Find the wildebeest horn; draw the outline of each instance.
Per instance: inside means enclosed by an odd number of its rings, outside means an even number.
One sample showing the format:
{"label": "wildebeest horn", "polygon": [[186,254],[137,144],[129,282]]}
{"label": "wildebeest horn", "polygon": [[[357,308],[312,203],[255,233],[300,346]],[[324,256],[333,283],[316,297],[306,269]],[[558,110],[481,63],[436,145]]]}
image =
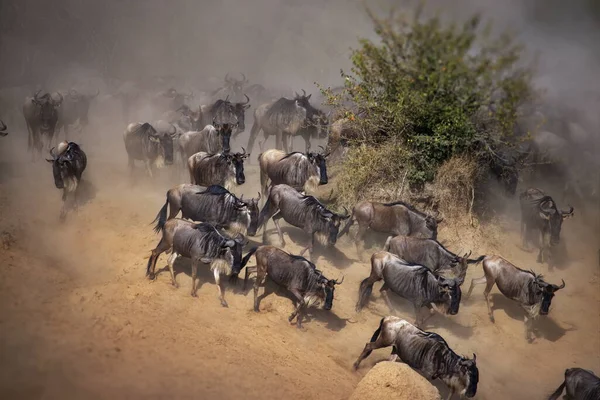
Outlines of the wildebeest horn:
{"label": "wildebeest horn", "polygon": [[475,364],[476,361],[476,355],[477,354],[473,353],[473,359],[472,359]]}
{"label": "wildebeest horn", "polygon": [[571,216],[573,215],[574,209],[570,204],[569,207],[569,211],[561,211],[562,215],[567,216]]}
{"label": "wildebeest horn", "polygon": [[59,92],[56,93],[60,96],[60,100],[56,103],[61,104],[62,104],[62,103],[64,99],[63,95]]}
{"label": "wildebeest horn", "polygon": [[54,159],[56,158],[55,147],[52,147],[49,151],[50,154],[53,158]]}
{"label": "wildebeest horn", "polygon": [[341,279],[341,281],[335,280],[333,280],[333,283],[336,285],[342,284],[345,278],[345,275],[343,275]]}
{"label": "wildebeest horn", "polygon": [[244,147],[241,147],[243,152],[242,155],[246,155],[246,151]]}
{"label": "wildebeest horn", "polygon": [[558,290],[562,289],[566,286],[564,281],[565,280],[561,279],[562,283],[561,286],[557,286],[555,290],[555,291]]}
{"label": "wildebeest horn", "polygon": [[303,96],[306,97],[306,93],[304,89],[301,89],[303,93]]}
{"label": "wildebeest horn", "polygon": [[258,200],[262,199],[261,198],[261,194],[259,190],[258,195],[257,201]]}
{"label": "wildebeest horn", "polygon": [[249,81],[247,79],[244,74],[245,73],[241,73],[241,74],[243,78],[243,80],[241,82],[245,83]]}
{"label": "wildebeest horn", "polygon": [[470,254],[471,256],[472,251],[471,249],[468,254],[466,253],[463,258],[469,258]]}
{"label": "wildebeest horn", "polygon": [[0,121],[0,131],[5,131],[3,130],[7,129],[7,127],[5,123],[1,120]]}
{"label": "wildebeest horn", "polygon": [[249,104],[250,100],[250,99],[247,94],[244,94],[245,98],[246,96],[247,101],[245,103],[241,103],[244,105]]}

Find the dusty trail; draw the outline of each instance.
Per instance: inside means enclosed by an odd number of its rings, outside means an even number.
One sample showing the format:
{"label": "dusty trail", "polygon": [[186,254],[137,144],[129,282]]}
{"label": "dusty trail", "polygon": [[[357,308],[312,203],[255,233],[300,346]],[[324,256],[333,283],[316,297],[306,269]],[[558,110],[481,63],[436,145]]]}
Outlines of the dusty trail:
{"label": "dusty trail", "polygon": [[[22,156],[24,144],[18,137],[2,143],[0,171],[0,232],[9,232],[16,240],[8,250],[0,250],[0,398],[88,399],[125,398],[237,398],[346,399],[374,362],[387,357],[390,349],[379,350],[364,362],[358,373],[351,372],[351,365],[387,310],[375,284],[374,300],[359,316],[354,312],[359,282],[369,274],[369,264],[358,262],[354,246],[345,239],[316,261],[327,276],[336,278],[345,273],[345,282],[337,288],[332,313],[313,308],[302,332],[286,323],[293,303],[281,294],[272,294],[262,300],[260,314],[252,312],[252,291],[227,290],[228,310],[219,305],[216,288],[209,270],[202,270],[197,300],[188,295],[191,285],[188,260],[177,261],[179,290],[172,287],[166,270],[152,283],[144,278],[147,257],[158,241],[149,224],[164,201],[165,190],[177,182],[166,170],[154,183],[142,178],[134,187],[130,183],[120,136],[104,135],[83,146],[90,156],[86,178],[91,199],[62,226],[57,224],[61,193],[53,187],[51,171],[45,161],[32,165]],[[470,300],[463,303],[457,317],[433,316],[425,328],[440,333],[458,353],[476,353],[481,377],[477,399],[540,399],[558,387],[566,367],[577,366],[600,371],[600,286],[596,238],[576,218],[564,224],[564,237],[573,261],[568,267],[551,271],[535,262],[535,255],[518,249],[517,224],[494,230],[466,230],[444,225],[439,236],[452,250],[472,249],[474,254],[500,254],[520,266],[542,272],[551,283],[564,278],[568,286],[554,298],[550,316],[539,321],[539,337],[533,345],[524,341],[523,312],[493,289],[496,324],[489,321],[480,285]],[[235,191],[250,196],[259,190],[256,164],[246,168],[246,183]],[[289,238],[286,250],[297,252],[306,241],[296,228],[285,228]],[[413,320],[413,307],[400,299],[397,303],[399,316]],[[465,285],[482,274],[480,265],[470,269]],[[268,225],[273,243],[278,245],[272,222]],[[163,254],[157,267],[167,265]],[[251,240],[260,241],[261,232]]]}

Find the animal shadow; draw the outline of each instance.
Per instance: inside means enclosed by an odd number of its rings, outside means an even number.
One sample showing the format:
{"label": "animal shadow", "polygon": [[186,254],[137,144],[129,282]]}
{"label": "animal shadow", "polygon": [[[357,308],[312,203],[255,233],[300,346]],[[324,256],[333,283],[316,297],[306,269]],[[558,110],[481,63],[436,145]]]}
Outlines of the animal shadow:
{"label": "animal shadow", "polygon": [[[316,241],[314,249],[315,260],[312,260],[314,264],[322,256],[323,256],[338,268],[344,268],[348,267],[352,264],[353,260],[347,257],[348,256],[335,246],[324,246],[317,242]],[[310,237],[305,232],[298,228],[294,227],[282,227],[281,229],[285,239],[286,233],[289,238],[292,241],[296,244],[304,248],[310,244]],[[303,256],[308,258],[308,250]]]}
{"label": "animal shadow", "polygon": [[[546,316],[541,315],[533,322],[533,332],[536,337],[541,337],[553,342],[555,342],[564,336],[566,332],[575,330],[577,328],[574,327],[566,329],[561,327],[552,319],[550,315]],[[524,321],[525,311],[515,302],[505,297],[501,294],[492,294],[493,311],[502,310],[511,318],[520,321]]]}
{"label": "animal shadow", "polygon": [[82,179],[79,183],[77,187],[77,200],[80,207],[87,204],[96,197],[97,189],[93,183],[86,179]]}
{"label": "animal shadow", "polygon": [[[191,260],[183,257],[178,257],[174,264],[174,272],[175,278],[181,290],[182,283],[178,277],[179,273],[184,273],[187,277],[191,289]],[[209,264],[200,263],[197,272],[197,287],[198,291],[205,283],[211,283],[215,285],[214,275],[210,268]],[[170,285],[170,278],[168,265],[165,265],[162,269],[157,269],[156,276],[163,273],[168,276]],[[220,278],[223,280],[229,279],[227,277]]]}

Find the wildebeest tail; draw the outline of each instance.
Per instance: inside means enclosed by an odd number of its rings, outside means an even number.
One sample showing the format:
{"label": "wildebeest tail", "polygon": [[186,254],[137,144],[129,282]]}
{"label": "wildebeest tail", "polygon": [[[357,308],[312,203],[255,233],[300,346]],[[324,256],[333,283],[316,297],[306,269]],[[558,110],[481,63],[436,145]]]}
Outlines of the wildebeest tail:
{"label": "wildebeest tail", "polygon": [[359,289],[359,297],[358,301],[356,305],[356,312],[360,312],[368,302],[372,293],[373,286],[374,282],[371,281],[370,277],[366,277],[361,283]]}
{"label": "wildebeest tail", "polygon": [[548,399],[549,400],[557,400],[562,393],[565,387],[566,383],[566,381],[563,381],[563,382],[557,389]]}
{"label": "wildebeest tail", "polygon": [[167,217],[167,214],[168,202],[169,204],[168,197],[163,207],[161,208],[156,217],[152,222],[152,224],[156,222],[157,222],[155,228],[154,226],[154,231],[155,233],[159,233],[165,225]]}
{"label": "wildebeest tail", "polygon": [[476,259],[467,259],[467,264],[476,264],[482,261],[487,256],[483,255]]}
{"label": "wildebeest tail", "polygon": [[[371,343],[376,341],[378,338],[381,332],[384,319],[383,317],[380,321],[379,327],[376,329],[370,340]],[[368,357],[372,352],[372,350],[369,350],[365,356],[366,357]]]}
{"label": "wildebeest tail", "polygon": [[240,271],[236,271],[239,273],[247,264],[253,254],[257,251],[258,247],[253,247],[255,248],[250,249],[248,253],[243,257],[240,266]]}
{"label": "wildebeest tail", "polygon": [[339,232],[338,238],[348,233],[351,226],[353,225],[354,221],[354,208],[352,212],[352,213],[346,224],[340,233]]}

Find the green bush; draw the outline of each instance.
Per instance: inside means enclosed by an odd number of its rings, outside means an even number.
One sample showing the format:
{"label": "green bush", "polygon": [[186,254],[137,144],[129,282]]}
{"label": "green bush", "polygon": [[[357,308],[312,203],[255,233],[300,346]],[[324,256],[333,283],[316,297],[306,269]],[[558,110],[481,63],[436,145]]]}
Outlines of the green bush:
{"label": "green bush", "polygon": [[320,88],[337,114],[349,118],[358,134],[348,139],[350,149],[343,165],[341,183],[346,193],[384,184],[395,184],[405,176],[409,184],[414,188],[434,179],[438,167],[454,156],[467,153],[483,163],[492,151],[504,143],[512,142],[513,128],[520,107],[534,97],[531,82],[532,68],[522,62],[522,49],[507,33],[492,39],[490,25],[482,30],[480,17],[475,15],[462,25],[443,24],[438,17],[422,18],[420,7],[412,18],[397,16],[381,19],[369,12],[379,39],[378,43],[365,39],[360,39],[360,46],[351,52],[352,69],[350,74],[341,71],[345,88],[341,93],[335,94],[329,89]]}

